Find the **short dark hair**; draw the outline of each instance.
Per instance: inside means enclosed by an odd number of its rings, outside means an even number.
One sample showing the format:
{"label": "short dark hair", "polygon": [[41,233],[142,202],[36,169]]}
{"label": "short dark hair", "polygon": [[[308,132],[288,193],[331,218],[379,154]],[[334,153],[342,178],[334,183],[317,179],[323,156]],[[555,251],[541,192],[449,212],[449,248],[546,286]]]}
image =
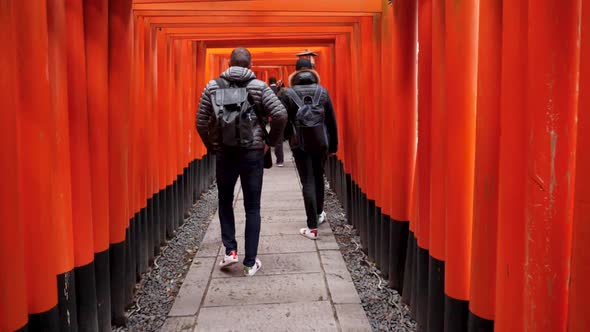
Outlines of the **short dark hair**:
{"label": "short dark hair", "polygon": [[269,80],[269,84],[275,84],[277,83],[277,79],[274,77],[270,77]]}
{"label": "short dark hair", "polygon": [[230,66],[236,66],[240,67],[249,68],[251,65],[251,53],[245,48],[237,48],[232,51],[230,61]]}

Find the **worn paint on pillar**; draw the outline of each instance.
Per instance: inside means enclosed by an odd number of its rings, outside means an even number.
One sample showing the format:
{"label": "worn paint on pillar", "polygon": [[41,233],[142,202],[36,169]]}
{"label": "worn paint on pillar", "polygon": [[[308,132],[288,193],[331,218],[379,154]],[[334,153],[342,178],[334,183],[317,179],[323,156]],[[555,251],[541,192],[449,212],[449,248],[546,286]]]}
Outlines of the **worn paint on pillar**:
{"label": "worn paint on pillar", "polygon": [[526,128],[523,138],[527,140],[527,158],[525,224],[525,250],[524,329],[529,330],[566,331],[573,209],[576,122],[578,93],[581,0],[558,1],[554,0],[529,1],[528,14],[528,58]]}

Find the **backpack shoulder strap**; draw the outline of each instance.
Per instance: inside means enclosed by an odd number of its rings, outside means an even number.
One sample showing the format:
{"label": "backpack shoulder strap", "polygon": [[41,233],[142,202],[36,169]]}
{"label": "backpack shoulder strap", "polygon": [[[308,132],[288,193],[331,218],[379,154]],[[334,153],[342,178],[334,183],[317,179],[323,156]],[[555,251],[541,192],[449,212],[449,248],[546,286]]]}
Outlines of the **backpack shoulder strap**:
{"label": "backpack shoulder strap", "polygon": [[304,103],[302,99],[300,97],[292,88],[289,88],[285,90],[286,92],[292,100],[296,103],[298,107],[303,107]]}
{"label": "backpack shoulder strap", "polygon": [[320,85],[318,84],[317,83],[313,99],[313,102],[314,106],[318,106],[320,103],[320,101],[322,93],[322,89]]}
{"label": "backpack shoulder strap", "polygon": [[216,79],[215,80],[215,81],[221,89],[224,89],[228,87],[228,82],[224,79],[220,77]]}

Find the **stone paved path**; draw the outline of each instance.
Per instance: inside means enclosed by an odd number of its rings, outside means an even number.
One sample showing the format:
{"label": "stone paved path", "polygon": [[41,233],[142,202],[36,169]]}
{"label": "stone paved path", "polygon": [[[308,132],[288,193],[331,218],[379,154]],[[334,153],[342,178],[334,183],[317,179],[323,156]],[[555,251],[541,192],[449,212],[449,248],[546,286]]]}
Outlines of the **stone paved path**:
{"label": "stone paved path", "polygon": [[[305,215],[302,196],[293,163],[288,161],[283,169],[275,167],[265,171],[261,213],[262,217],[261,237],[259,247],[259,258],[262,262],[262,269],[253,277],[247,278],[243,276],[243,267],[240,261],[227,271],[220,271],[217,265],[224,251],[220,239],[220,228],[217,213],[213,218],[202,244],[188,273],[162,331],[371,331],[370,327],[356,290],[329,225],[325,223],[320,228],[320,239],[313,241],[298,235],[298,229],[305,226]],[[236,228],[240,259],[243,260],[244,208],[238,181],[235,204]],[[290,154],[286,153],[286,159],[290,160]]]}

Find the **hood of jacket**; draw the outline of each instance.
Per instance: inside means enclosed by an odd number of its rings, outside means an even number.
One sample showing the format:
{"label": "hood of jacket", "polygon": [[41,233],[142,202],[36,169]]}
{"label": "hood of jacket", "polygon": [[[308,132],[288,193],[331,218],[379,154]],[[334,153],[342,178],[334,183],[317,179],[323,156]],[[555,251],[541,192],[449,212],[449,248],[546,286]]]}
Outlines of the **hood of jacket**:
{"label": "hood of jacket", "polygon": [[221,77],[231,82],[242,82],[251,80],[256,78],[254,72],[247,68],[235,66],[232,66],[221,74]]}
{"label": "hood of jacket", "polygon": [[320,77],[318,73],[314,70],[308,69],[303,69],[293,73],[289,77],[289,83],[291,87],[297,85],[301,85],[320,84]]}

